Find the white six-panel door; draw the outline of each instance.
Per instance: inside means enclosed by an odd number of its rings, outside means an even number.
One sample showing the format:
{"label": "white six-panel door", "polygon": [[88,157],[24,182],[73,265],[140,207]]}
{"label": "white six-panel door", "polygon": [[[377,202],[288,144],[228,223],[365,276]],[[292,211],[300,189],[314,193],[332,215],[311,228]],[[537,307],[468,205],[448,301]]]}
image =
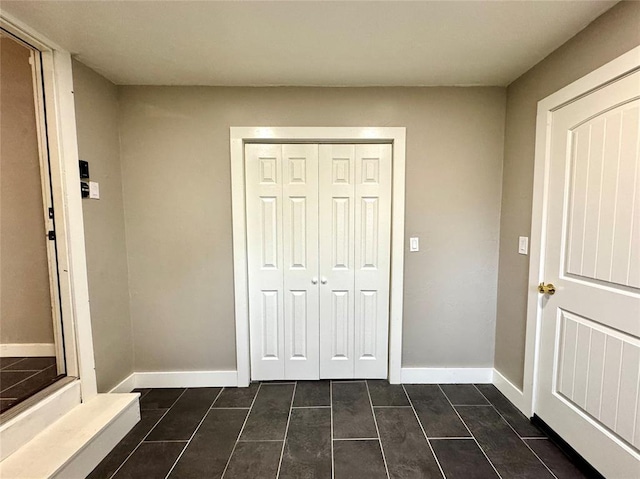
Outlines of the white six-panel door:
{"label": "white six-panel door", "polygon": [[640,73],[635,73],[582,97],[552,113],[549,176],[547,236],[544,266],[545,281],[555,285],[556,293],[543,299],[536,413],[607,478],[640,478]]}
{"label": "white six-panel door", "polygon": [[251,367],[253,379],[386,378],[388,357],[390,232],[391,218],[391,145],[268,145],[248,144],[245,149]]}

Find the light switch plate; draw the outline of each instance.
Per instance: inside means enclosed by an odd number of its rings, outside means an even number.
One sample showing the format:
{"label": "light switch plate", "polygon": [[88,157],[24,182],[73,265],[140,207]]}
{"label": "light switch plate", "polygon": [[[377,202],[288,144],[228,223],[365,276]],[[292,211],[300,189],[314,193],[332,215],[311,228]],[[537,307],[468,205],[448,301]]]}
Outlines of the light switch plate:
{"label": "light switch plate", "polygon": [[97,182],[90,181],[89,184],[89,198],[94,199],[98,199],[100,198],[99,189],[99,183]]}
{"label": "light switch plate", "polygon": [[529,238],[528,237],[520,236],[519,238],[518,249],[518,253],[523,255],[527,255],[528,253],[528,242]]}
{"label": "light switch plate", "polygon": [[410,252],[415,252],[419,251],[419,238],[417,237],[411,237],[410,240]]}

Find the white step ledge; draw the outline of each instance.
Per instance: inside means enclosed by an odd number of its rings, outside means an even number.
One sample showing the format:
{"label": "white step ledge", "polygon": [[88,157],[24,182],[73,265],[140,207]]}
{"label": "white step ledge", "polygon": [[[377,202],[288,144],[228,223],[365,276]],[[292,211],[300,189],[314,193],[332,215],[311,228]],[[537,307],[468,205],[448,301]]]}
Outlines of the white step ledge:
{"label": "white step ledge", "polygon": [[0,463],[0,476],[4,479],[48,478],[67,478],[74,479],[86,477],[91,471],[131,429],[140,420],[139,393],[129,394],[100,394],[86,403],[79,405],[37,435],[30,441]]}

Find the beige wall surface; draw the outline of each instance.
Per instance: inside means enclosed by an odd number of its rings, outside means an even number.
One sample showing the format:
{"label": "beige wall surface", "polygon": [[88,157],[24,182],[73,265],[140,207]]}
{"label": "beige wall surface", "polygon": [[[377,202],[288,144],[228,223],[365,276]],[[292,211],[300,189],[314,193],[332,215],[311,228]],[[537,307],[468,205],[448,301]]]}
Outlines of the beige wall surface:
{"label": "beige wall surface", "polygon": [[199,370],[235,370],[235,353],[229,140],[229,126],[407,126],[406,203],[406,236],[420,236],[421,252],[406,254],[405,273],[403,366],[408,367],[489,367],[493,366],[498,248],[505,105],[505,88],[262,88],[172,87],[119,87],[120,132],[129,277],[136,371]]}
{"label": "beige wall surface", "polygon": [[518,387],[522,387],[523,375],[529,257],[517,254],[518,236],[530,236],[532,200],[536,114],[537,102],[565,86],[640,44],[640,2],[621,2],[597,19],[580,33],[510,85],[507,91],[507,104],[501,222],[500,227],[500,251],[495,362],[496,368]]}
{"label": "beige wall surface", "polygon": [[53,343],[54,341],[43,204],[32,74],[29,62],[30,51],[9,38],[0,36],[0,270],[0,344]]}
{"label": "beige wall surface", "polygon": [[83,209],[90,303],[98,392],[107,392],[132,372],[133,360],[133,348],[129,307],[128,276],[119,145],[117,87],[79,62],[73,61],[73,73],[79,158],[89,162],[91,180],[99,182],[100,200],[83,199]]}

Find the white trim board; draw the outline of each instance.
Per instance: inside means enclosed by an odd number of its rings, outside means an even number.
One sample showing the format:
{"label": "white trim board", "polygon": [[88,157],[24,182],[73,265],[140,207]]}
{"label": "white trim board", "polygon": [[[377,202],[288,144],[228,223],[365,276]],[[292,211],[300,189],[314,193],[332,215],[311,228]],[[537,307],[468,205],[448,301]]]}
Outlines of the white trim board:
{"label": "white trim board", "polygon": [[0,344],[0,357],[52,357],[56,356],[56,349],[54,343],[13,343],[11,344]]}
{"label": "white trim board", "polygon": [[388,380],[395,385],[402,381],[401,363],[402,349],[404,250],[405,194],[406,128],[402,127],[230,127],[230,149],[232,192],[232,212],[236,340],[237,386],[248,386],[250,379],[249,321],[248,302],[247,241],[246,243],[244,148],[245,143],[276,143],[297,142],[320,143],[342,142],[355,143],[392,143],[392,201],[390,307]]}
{"label": "white trim board", "polygon": [[513,404],[524,414],[528,417],[530,417],[528,411],[526,410],[523,392],[519,389],[497,370],[493,369],[493,385]]}
{"label": "white trim board", "polygon": [[537,387],[537,371],[542,299],[537,290],[537,285],[544,280],[544,247],[546,243],[547,198],[551,129],[551,113],[564,105],[582,96],[640,68],[640,45],[540,101],[537,109],[533,199],[527,310],[523,391],[523,401],[520,408],[529,417],[533,416],[536,409],[535,399]]}
{"label": "white trim board", "polygon": [[488,384],[493,382],[493,368],[402,368],[401,373],[401,382],[404,384],[468,384],[477,383]]}
{"label": "white trim board", "polygon": [[137,388],[184,388],[188,387],[192,388],[203,387],[234,387],[238,386],[237,376],[237,371],[169,371],[167,372],[134,372],[109,391],[111,393],[122,393],[129,392]]}

